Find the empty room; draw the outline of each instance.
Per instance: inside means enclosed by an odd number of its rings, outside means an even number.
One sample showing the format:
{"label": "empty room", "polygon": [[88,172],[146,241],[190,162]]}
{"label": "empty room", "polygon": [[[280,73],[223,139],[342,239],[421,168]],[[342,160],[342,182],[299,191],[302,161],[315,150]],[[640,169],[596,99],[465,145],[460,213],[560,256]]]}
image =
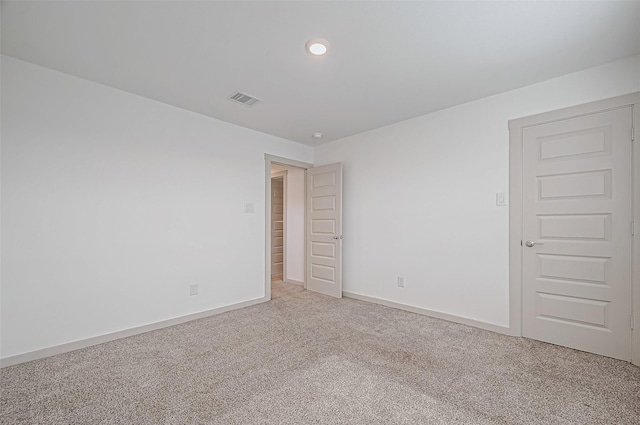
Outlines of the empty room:
{"label": "empty room", "polygon": [[0,424],[7,424],[581,424],[640,424],[640,1],[0,1],[0,116]]}

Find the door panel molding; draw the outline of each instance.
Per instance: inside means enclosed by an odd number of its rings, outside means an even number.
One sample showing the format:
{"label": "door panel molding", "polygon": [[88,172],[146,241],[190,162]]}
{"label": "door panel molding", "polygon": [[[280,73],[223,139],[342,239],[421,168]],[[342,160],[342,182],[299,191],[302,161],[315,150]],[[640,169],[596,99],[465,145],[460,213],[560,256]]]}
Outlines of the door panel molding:
{"label": "door panel molding", "polygon": [[[522,321],[523,269],[522,265],[523,221],[523,133],[525,128],[627,107],[633,107],[633,126],[635,130],[635,140],[633,144],[633,166],[632,189],[635,196],[633,200],[633,219],[636,224],[636,229],[640,228],[640,196],[636,196],[640,189],[640,150],[639,146],[640,108],[640,92],[630,94],[508,121],[509,123],[509,164],[510,168],[509,187],[509,309],[509,334],[522,337]],[[637,230],[633,240],[632,257],[634,261],[632,281],[634,329],[632,333],[632,362],[640,366],[640,260],[640,236]],[[571,139],[567,143],[584,157],[598,156],[609,149],[604,132],[594,128],[592,137],[585,141],[583,146],[576,148]],[[557,151],[545,150],[546,161],[553,162],[557,156],[562,156],[565,146],[557,146]],[[607,224],[603,222],[594,238],[607,238]],[[558,237],[571,237],[570,230],[564,235],[556,229],[547,227],[546,230],[556,232]],[[603,217],[582,217],[581,220],[603,220]],[[565,217],[553,217],[554,220],[568,220],[577,218]],[[604,177],[602,189],[606,189],[606,175]],[[582,202],[579,198],[571,202]]]}

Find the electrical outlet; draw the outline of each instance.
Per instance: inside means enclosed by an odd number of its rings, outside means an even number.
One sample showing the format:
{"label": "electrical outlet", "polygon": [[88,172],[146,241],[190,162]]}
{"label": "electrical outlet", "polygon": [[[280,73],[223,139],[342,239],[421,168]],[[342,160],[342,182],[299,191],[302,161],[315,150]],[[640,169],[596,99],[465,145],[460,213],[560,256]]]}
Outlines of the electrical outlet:
{"label": "electrical outlet", "polygon": [[199,289],[199,285],[197,284],[191,284],[190,287],[190,296],[198,295]]}
{"label": "electrical outlet", "polygon": [[404,288],[405,281],[404,277],[398,277],[397,282],[397,286],[401,288]]}

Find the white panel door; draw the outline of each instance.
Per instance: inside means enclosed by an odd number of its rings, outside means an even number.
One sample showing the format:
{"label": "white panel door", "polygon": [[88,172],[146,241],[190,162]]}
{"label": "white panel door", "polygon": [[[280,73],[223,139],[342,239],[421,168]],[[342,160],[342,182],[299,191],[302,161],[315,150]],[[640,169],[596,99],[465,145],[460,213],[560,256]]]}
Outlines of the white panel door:
{"label": "white panel door", "polygon": [[632,265],[632,237],[631,232],[632,210],[632,144],[631,139],[632,111],[629,107],[523,128],[523,336],[624,360],[631,359]]}
{"label": "white panel door", "polygon": [[307,169],[307,272],[307,289],[340,298],[342,294],[342,278],[341,274],[342,262],[342,168],[340,163]]}

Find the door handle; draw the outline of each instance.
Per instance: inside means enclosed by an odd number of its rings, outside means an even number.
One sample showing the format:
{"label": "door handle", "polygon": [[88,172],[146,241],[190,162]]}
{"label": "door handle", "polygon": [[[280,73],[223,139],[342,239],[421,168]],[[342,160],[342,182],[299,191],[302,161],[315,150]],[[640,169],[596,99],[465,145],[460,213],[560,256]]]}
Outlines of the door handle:
{"label": "door handle", "polygon": [[335,235],[337,236],[333,236],[333,240],[334,239],[338,240],[343,238],[342,235]]}
{"label": "door handle", "polygon": [[528,240],[525,242],[525,246],[528,247],[532,247],[536,245],[544,245],[544,243],[536,242],[532,240]]}

